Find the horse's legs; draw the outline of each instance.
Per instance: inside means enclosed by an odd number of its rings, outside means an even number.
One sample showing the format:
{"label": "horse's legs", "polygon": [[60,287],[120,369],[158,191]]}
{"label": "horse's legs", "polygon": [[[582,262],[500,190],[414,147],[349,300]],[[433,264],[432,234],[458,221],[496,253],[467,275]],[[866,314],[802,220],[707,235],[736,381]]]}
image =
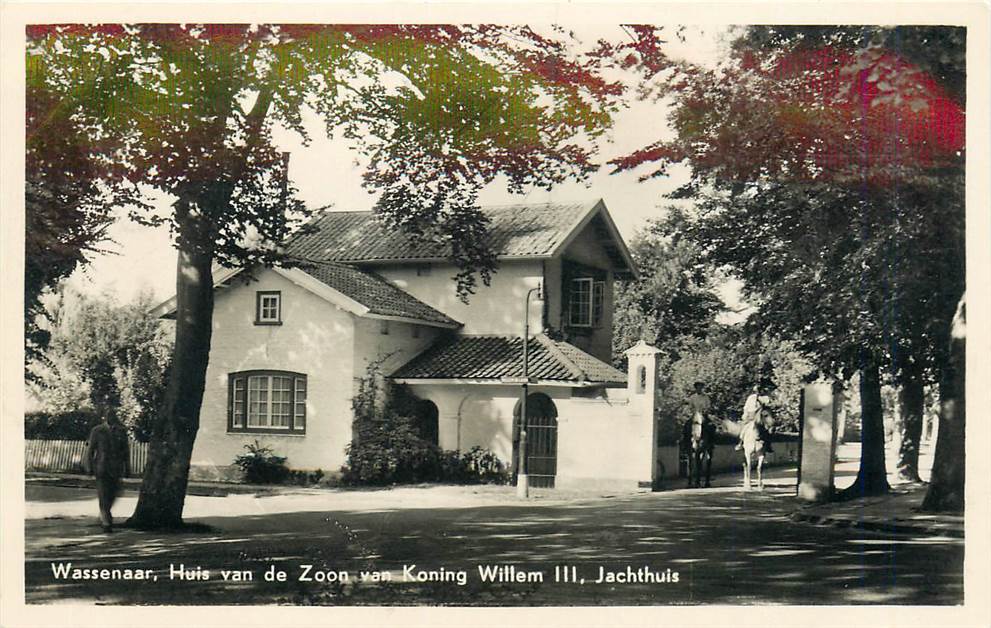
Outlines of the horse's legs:
{"label": "horse's legs", "polygon": [[763,490],[762,471],[762,466],[764,461],[764,457],[763,453],[758,456],[756,466],[757,472],[757,476],[758,490]]}
{"label": "horse's legs", "polygon": [[705,482],[704,486],[707,488],[711,487],[711,476],[712,456],[711,452],[705,455]]}
{"label": "horse's legs", "polygon": [[751,459],[751,455],[749,451],[745,447],[744,454],[744,489],[748,491],[751,487],[750,471]]}

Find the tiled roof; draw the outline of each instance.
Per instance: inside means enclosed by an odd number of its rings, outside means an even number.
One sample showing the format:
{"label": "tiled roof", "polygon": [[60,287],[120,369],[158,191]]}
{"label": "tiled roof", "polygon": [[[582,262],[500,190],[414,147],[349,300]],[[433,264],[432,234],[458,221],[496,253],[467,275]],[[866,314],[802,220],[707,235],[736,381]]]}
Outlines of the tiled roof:
{"label": "tiled roof", "polygon": [[417,299],[408,293],[390,284],[375,274],[342,264],[332,263],[309,264],[299,269],[304,272],[366,307],[374,314],[409,318],[455,326],[461,325],[457,321]]}
{"label": "tiled roof", "polygon": [[[436,345],[418,356],[391,375],[397,379],[472,379],[495,380],[510,377],[522,377],[522,339],[518,337],[484,336],[471,336],[457,335],[447,342]],[[529,339],[529,376],[538,380],[619,384],[626,383],[626,374],[566,342],[553,340],[541,334]]]}
{"label": "tiled roof", "polygon": [[[444,243],[415,240],[410,236],[395,229],[387,229],[372,212],[326,211],[312,219],[308,232],[295,237],[288,245],[289,254],[303,259],[348,262],[366,262],[400,260],[432,260],[449,258],[450,246]],[[600,201],[580,203],[521,204],[483,207],[482,211],[490,220],[490,241],[493,252],[498,256],[549,257],[570,234],[573,229]]]}

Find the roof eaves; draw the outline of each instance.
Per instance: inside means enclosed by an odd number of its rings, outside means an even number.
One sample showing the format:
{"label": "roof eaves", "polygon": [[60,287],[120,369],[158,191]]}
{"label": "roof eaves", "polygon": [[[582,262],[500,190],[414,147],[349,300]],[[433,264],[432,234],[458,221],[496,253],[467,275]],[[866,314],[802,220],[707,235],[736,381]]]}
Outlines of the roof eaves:
{"label": "roof eaves", "polygon": [[381,320],[385,320],[429,326],[437,327],[447,329],[456,329],[463,327],[463,323],[450,318],[450,322],[407,316],[403,316],[382,314],[370,312],[362,316],[365,318]]}
{"label": "roof eaves", "polygon": [[572,224],[568,230],[565,238],[563,238],[551,252],[550,257],[555,257],[561,254],[574,240],[595,214],[601,204],[604,208],[604,203],[601,198],[589,206],[586,211],[579,216]]}
{"label": "roof eaves", "polygon": [[[169,318],[176,312],[177,306],[177,295],[173,295],[159,303],[155,306],[148,310],[148,315],[154,318]],[[245,270],[245,267],[227,268],[215,264],[212,271],[213,285],[214,289],[228,281]]]}

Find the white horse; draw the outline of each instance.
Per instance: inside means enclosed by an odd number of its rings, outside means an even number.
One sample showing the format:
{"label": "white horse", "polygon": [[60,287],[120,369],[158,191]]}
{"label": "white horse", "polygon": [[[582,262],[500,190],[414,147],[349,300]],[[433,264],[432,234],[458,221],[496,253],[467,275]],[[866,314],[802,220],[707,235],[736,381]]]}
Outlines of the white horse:
{"label": "white horse", "polygon": [[749,422],[743,426],[741,433],[741,439],[743,443],[743,450],[745,459],[744,464],[744,489],[749,491],[752,487],[751,480],[751,464],[756,456],[756,470],[758,490],[763,490],[762,471],[762,467],[765,455],[765,442],[761,439],[757,426],[757,420]]}

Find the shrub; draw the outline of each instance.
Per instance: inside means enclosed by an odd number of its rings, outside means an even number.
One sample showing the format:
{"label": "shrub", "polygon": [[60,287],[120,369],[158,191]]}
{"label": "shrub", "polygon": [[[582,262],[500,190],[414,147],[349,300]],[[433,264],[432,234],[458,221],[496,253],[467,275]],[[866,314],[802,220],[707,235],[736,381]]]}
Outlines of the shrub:
{"label": "shrub", "polygon": [[405,386],[385,385],[378,372],[378,364],[371,364],[366,376],[359,384],[358,393],[352,401],[354,416],[352,441],[347,448],[347,463],[342,469],[341,482],[352,485],[382,485],[425,482],[488,483],[507,482],[509,477],[505,467],[491,451],[476,447],[463,455],[455,451],[444,451],[434,444],[423,439],[417,427],[416,409],[421,403]]}
{"label": "shrub", "polygon": [[288,476],[288,483],[301,486],[308,486],[318,484],[325,474],[320,468],[315,471],[311,472],[303,470],[290,470]]}
{"label": "shrub", "polygon": [[509,470],[505,464],[490,450],[475,446],[466,453],[462,458],[468,480],[473,483],[496,484],[508,484],[511,478]]}
{"label": "shrub", "polygon": [[88,409],[56,413],[41,412],[25,413],[25,439],[52,440],[87,440],[92,427],[100,423],[102,418],[94,411]]}
{"label": "shrub", "polygon": [[244,445],[249,452],[235,457],[235,465],[240,466],[244,474],[244,481],[248,483],[265,484],[276,484],[283,483],[290,477],[290,470],[285,466],[286,458],[274,454],[272,449],[261,445],[257,440],[252,444]]}

